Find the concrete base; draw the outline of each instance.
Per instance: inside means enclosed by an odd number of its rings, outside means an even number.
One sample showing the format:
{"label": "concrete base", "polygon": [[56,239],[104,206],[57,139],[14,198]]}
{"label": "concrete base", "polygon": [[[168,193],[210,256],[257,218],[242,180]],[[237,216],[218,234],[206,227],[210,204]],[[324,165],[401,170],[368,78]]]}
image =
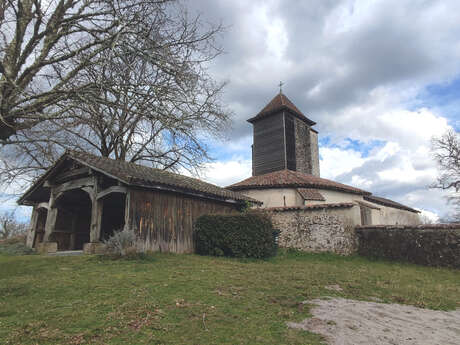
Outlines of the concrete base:
{"label": "concrete base", "polygon": [[37,253],[41,254],[56,253],[58,249],[58,247],[57,242],[41,242],[43,243],[39,243],[36,245],[36,249]]}
{"label": "concrete base", "polygon": [[103,243],[97,242],[93,242],[89,243],[85,243],[83,246],[83,253],[86,254],[104,254],[105,252],[105,246]]}

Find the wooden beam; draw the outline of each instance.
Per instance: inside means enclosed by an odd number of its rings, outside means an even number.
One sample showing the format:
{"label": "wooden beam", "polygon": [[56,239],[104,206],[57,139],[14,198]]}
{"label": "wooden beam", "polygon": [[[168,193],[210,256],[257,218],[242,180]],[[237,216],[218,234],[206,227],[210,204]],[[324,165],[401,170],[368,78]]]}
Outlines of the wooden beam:
{"label": "wooden beam", "polygon": [[33,247],[37,224],[39,215],[37,206],[36,205],[33,209],[30,224],[30,226],[27,233],[26,244],[27,247],[31,248]]}
{"label": "wooden beam", "polygon": [[122,186],[113,186],[106,189],[105,189],[97,194],[97,199],[103,198],[104,197],[112,193],[121,193],[126,194],[127,192],[127,188]]}
{"label": "wooden beam", "polygon": [[90,187],[94,186],[94,179],[91,177],[85,177],[87,178],[82,178],[66,182],[60,185],[55,188],[56,193],[60,193],[66,191],[74,189],[82,189],[86,187]]}
{"label": "wooden beam", "polygon": [[98,194],[99,185],[98,181],[97,176],[93,176],[93,185],[92,204],[91,218],[90,233],[90,242],[94,243],[95,242],[100,242],[101,224],[102,220],[103,200],[97,198]]}
{"label": "wooden beam", "polygon": [[125,213],[124,230],[130,230],[131,228],[131,220],[132,220],[130,208],[131,206],[131,192],[127,192],[126,194],[125,203]]}
{"label": "wooden beam", "polygon": [[54,177],[53,180],[57,183],[62,182],[73,179],[78,176],[82,176],[89,175],[91,170],[87,167],[82,167],[84,168],[80,168],[67,171]]}
{"label": "wooden beam", "polygon": [[47,202],[41,202],[43,203],[39,203],[36,207],[37,209],[42,208],[44,208],[48,210],[49,208],[49,203]]}
{"label": "wooden beam", "polygon": [[52,189],[50,195],[49,203],[50,207],[48,210],[47,215],[45,227],[45,232],[43,240],[43,242],[48,242],[49,238],[53,231],[55,227],[56,222],[58,213],[58,209],[50,205],[54,205],[56,192]]}

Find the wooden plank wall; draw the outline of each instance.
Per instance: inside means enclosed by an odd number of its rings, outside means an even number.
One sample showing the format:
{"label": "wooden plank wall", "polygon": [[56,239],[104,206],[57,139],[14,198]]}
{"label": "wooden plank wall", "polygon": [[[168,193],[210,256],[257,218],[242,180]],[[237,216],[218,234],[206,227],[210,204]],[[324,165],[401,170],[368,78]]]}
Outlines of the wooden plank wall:
{"label": "wooden plank wall", "polygon": [[285,169],[286,165],[284,135],[285,137],[283,115],[282,113],[278,113],[253,123],[254,129],[253,160],[253,175],[259,175]]}
{"label": "wooden plank wall", "polygon": [[160,191],[140,190],[130,190],[130,227],[135,230],[148,250],[165,252],[186,253],[190,253],[194,251],[194,246],[193,225],[197,217],[206,214],[225,214],[237,212],[236,206],[215,201],[195,198],[180,194]]}

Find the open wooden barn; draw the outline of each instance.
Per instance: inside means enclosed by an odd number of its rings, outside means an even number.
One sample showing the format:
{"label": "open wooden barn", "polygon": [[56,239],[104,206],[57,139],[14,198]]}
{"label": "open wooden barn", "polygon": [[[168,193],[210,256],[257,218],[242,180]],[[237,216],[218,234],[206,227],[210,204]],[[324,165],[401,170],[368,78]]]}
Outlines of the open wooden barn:
{"label": "open wooden barn", "polygon": [[27,239],[27,246],[36,248],[42,252],[49,252],[71,250],[83,250],[88,253],[98,252],[101,247],[101,242],[111,236],[114,231],[125,229],[134,231],[148,250],[183,253],[194,251],[193,224],[198,216],[205,214],[238,212],[247,202],[259,204],[259,202],[241,194],[189,177],[161,170],[75,151],[67,151],[54,165],[31,186],[18,201],[19,204],[33,206],[31,224]]}

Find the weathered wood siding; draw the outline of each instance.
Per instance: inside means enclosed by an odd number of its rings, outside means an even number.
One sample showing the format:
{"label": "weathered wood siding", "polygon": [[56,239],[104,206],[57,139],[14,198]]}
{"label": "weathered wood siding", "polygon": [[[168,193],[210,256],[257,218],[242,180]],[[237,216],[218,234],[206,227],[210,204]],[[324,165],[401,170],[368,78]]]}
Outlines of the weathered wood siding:
{"label": "weathered wood siding", "polygon": [[296,171],[296,142],[294,118],[291,114],[285,113],[285,125],[286,147],[286,157],[287,169]]}
{"label": "weathered wood siding", "polygon": [[166,252],[189,253],[194,251],[194,246],[193,225],[196,219],[203,214],[228,213],[237,212],[236,206],[216,201],[200,199],[169,192],[147,190],[130,190],[129,212],[130,216],[130,228],[135,230],[139,237],[148,250]]}
{"label": "weathered wood siding", "polygon": [[253,175],[259,175],[284,169],[286,166],[285,147],[285,139],[284,122],[282,113],[278,113],[253,123],[254,134],[253,157]]}

